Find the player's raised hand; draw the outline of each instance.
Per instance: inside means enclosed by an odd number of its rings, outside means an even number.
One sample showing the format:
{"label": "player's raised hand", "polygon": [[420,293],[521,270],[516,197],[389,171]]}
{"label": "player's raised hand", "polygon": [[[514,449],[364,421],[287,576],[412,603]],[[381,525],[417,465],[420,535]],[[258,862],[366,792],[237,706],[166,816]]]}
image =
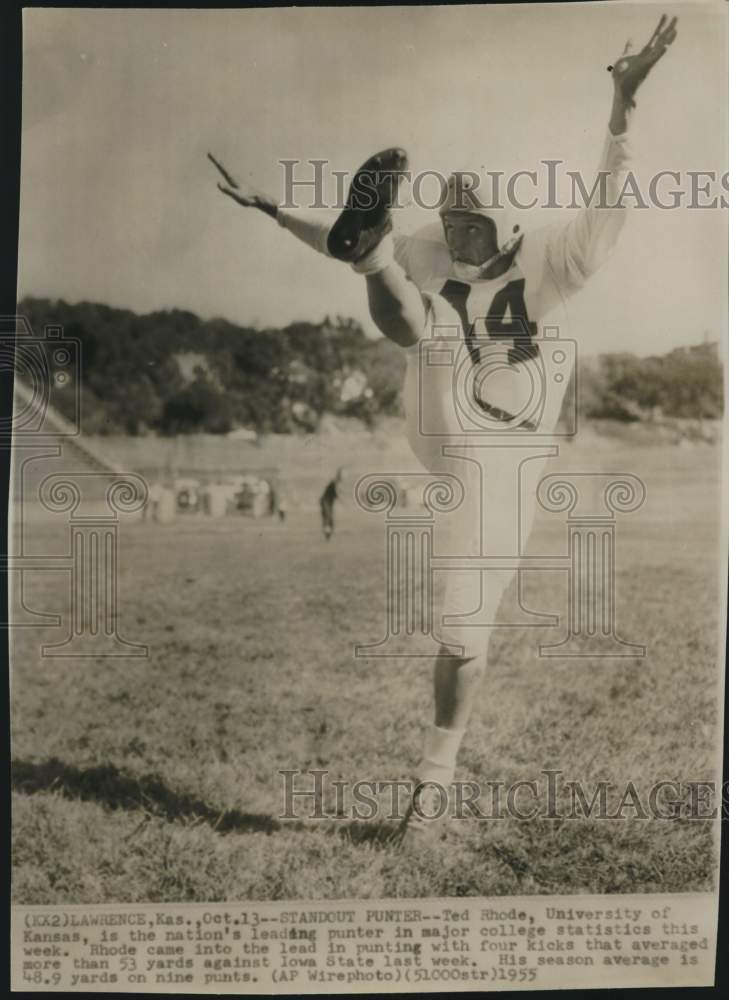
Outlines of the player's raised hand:
{"label": "player's raised hand", "polygon": [[245,207],[253,207],[255,204],[255,193],[251,190],[248,194],[241,188],[239,184],[215,157],[209,151],[207,156],[225,180],[225,184],[218,183],[217,187],[223,193],[234,199],[237,202]]}
{"label": "player's raised hand", "polygon": [[243,207],[255,207],[275,217],[277,209],[275,202],[269,196],[250,185],[241,185],[209,151],[207,156],[225,180],[225,184],[219,182],[216,187]]}
{"label": "player's raised hand", "polygon": [[208,151],[207,156],[225,180],[227,184],[232,188],[238,189],[239,185],[232,176],[214,156]]}
{"label": "player's raised hand", "polygon": [[627,43],[621,56],[611,68],[616,96],[628,107],[635,106],[634,96],[639,87],[657,61],[664,55],[668,47],[677,36],[677,17],[673,17],[669,22],[665,13],[660,19],[656,28],[648,42],[639,52],[633,54],[631,42]]}

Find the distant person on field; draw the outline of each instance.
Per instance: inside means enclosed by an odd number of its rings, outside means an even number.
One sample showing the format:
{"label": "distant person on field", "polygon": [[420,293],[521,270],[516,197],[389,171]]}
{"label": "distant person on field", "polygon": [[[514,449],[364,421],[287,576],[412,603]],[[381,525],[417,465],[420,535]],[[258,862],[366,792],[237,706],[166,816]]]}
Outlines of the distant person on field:
{"label": "distant person on field", "polygon": [[288,504],[285,493],[280,488],[279,490],[277,504],[277,508],[279,520],[282,524],[285,520],[288,509]]}
{"label": "distant person on field", "polygon": [[326,486],[320,498],[320,505],[321,511],[323,532],[326,540],[329,540],[334,531],[334,504],[338,498],[338,488],[342,481],[343,475],[343,469],[339,467],[335,476]]}

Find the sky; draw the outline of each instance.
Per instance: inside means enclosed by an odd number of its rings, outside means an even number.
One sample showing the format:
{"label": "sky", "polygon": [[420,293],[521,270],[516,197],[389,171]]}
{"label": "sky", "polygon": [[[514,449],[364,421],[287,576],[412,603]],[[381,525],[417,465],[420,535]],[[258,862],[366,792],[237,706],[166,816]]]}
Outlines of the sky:
{"label": "sky", "polygon": [[[97,301],[142,312],[174,307],[262,327],[338,314],[357,318],[373,336],[363,281],[346,266],[315,254],[258,211],[241,209],[215,189],[217,178],[205,154],[210,149],[237,176],[280,197],[283,159],[327,159],[335,170],[353,170],[374,151],[394,144],[407,149],[413,170],[536,169],[543,158],[559,159],[589,177],[597,166],[609,115],[613,82],[606,70],[630,37],[638,46],[648,39],[662,11],[679,14],[679,37],[641,89],[631,130],[637,176],[646,181],[656,170],[727,170],[725,4],[670,5],[609,3],[532,6],[154,11],[25,9],[19,294]],[[613,258],[570,304],[570,331],[588,354],[620,349],[646,355],[724,335],[729,211],[634,209]],[[396,225],[405,229],[436,219],[435,213],[411,208],[399,215]],[[533,210],[522,228],[572,217],[571,211]]]}

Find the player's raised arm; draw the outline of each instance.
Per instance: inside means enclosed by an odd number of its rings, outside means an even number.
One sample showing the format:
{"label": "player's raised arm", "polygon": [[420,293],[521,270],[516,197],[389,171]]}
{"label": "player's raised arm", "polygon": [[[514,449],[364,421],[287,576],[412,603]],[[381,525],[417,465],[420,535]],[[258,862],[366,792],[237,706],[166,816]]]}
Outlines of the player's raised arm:
{"label": "player's raised arm", "polygon": [[273,218],[277,218],[278,212],[278,205],[272,197],[251,185],[239,183],[212,154],[208,153],[208,158],[216,168],[224,179],[225,183],[218,183],[218,189],[243,207],[253,207],[258,209]]}
{"label": "player's raised arm", "polygon": [[589,196],[577,215],[565,226],[556,229],[547,249],[550,270],[562,294],[569,294],[578,290],[593,273],[605,262],[616,243],[625,220],[628,208],[622,195],[627,178],[631,157],[628,139],[628,125],[637,90],[676,37],[676,17],[670,21],[663,15],[647,44],[636,54],[631,54],[631,42],[627,43],[622,54],[609,69],[612,75],[614,92],[607,139],[605,143],[595,186],[583,185]]}

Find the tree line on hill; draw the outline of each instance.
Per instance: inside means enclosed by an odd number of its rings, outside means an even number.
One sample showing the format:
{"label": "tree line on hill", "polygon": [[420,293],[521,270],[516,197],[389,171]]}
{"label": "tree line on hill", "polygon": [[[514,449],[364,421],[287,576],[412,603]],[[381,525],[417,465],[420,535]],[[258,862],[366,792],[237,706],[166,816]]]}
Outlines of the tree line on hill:
{"label": "tree line on hill", "polygon": [[[240,427],[260,433],[314,432],[326,414],[358,418],[372,427],[379,415],[400,415],[404,359],[401,351],[386,339],[370,340],[356,321],[340,317],[316,323],[296,322],[279,329],[260,329],[238,325],[221,318],[205,320],[188,311],[166,310],[143,315],[97,303],[27,298],[18,305],[38,338],[47,325],[62,326],[65,336],[81,342],[80,385],[84,431],[91,434],[141,434],[228,433]],[[676,349],[662,356],[640,358],[628,353],[608,354],[578,363],[578,409],[584,417],[630,421],[654,417],[717,418],[722,414],[723,377],[716,344]],[[66,416],[71,416],[73,387],[54,388],[52,401]]]}

